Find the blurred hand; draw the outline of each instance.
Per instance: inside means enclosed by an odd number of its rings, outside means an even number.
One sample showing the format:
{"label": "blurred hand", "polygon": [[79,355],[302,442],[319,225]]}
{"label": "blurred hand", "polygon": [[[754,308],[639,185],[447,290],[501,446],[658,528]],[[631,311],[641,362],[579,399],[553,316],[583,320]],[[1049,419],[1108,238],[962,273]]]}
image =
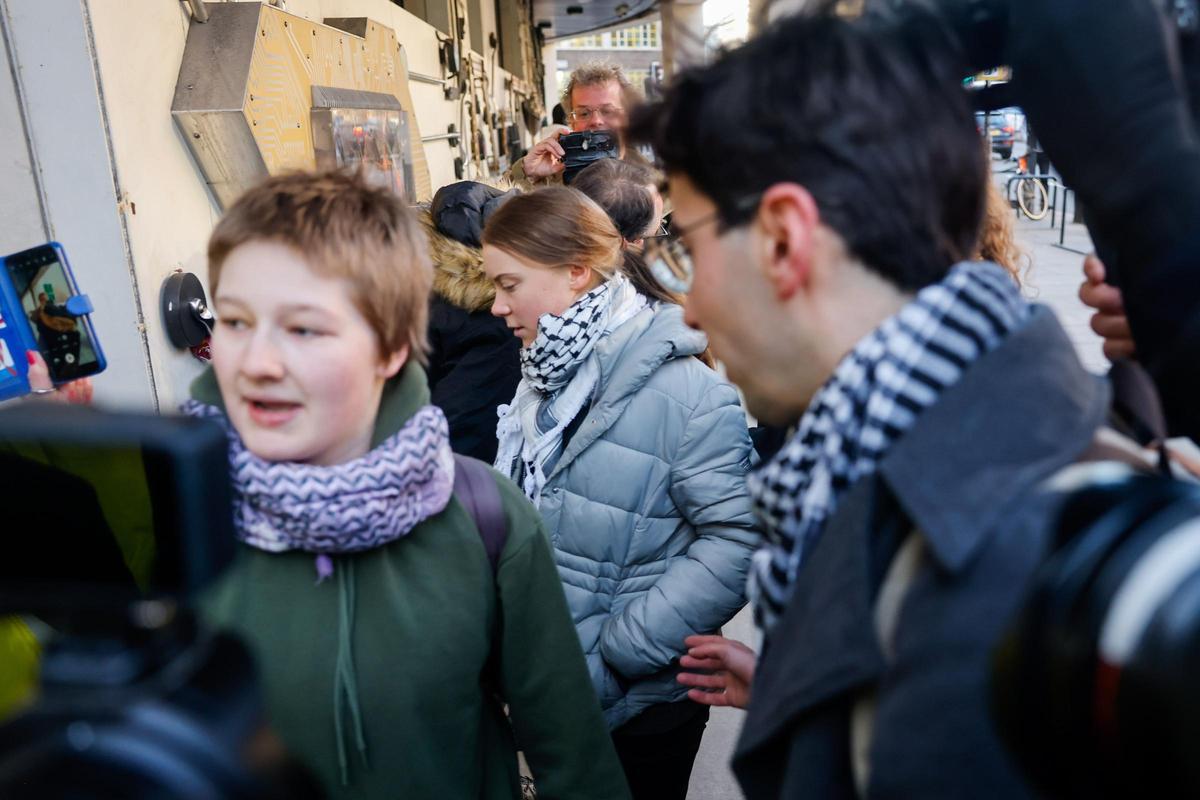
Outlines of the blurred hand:
{"label": "blurred hand", "polygon": [[689,698],[696,702],[712,706],[731,706],[743,709],[748,707],[757,659],[757,654],[741,642],[714,635],[689,636],[685,641],[689,651],[680,660],[680,666],[690,670],[709,670],[711,674],[682,672],[676,677],[679,683],[693,688],[688,692]]}
{"label": "blurred hand", "polygon": [[1104,339],[1103,349],[1105,356],[1111,360],[1136,357],[1136,350],[1120,289],[1106,283],[1106,272],[1104,264],[1093,253],[1085,258],[1083,266],[1085,280],[1079,289],[1079,297],[1084,304],[1096,311],[1090,321],[1091,328]]}
{"label": "blurred hand", "polygon": [[546,178],[562,172],[565,168],[562,159],[566,153],[558,141],[559,136],[564,132],[569,130],[564,127],[560,127],[543,140],[535,145],[526,155],[523,160],[525,175],[529,178]]}
{"label": "blurred hand", "polygon": [[92,402],[93,386],[90,378],[83,378],[55,388],[44,360],[38,351],[30,350],[26,352],[29,369],[27,376],[30,386],[36,392],[30,396],[38,400],[83,405],[88,405]]}

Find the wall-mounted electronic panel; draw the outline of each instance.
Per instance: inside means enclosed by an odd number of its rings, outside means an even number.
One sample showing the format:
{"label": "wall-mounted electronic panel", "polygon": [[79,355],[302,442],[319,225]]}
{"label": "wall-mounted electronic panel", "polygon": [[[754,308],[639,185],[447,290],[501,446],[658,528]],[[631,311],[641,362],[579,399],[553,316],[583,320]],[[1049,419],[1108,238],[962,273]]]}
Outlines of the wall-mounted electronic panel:
{"label": "wall-mounted electronic panel", "polygon": [[265,175],[366,161],[378,180],[389,180],[410,202],[430,200],[433,189],[395,31],[366,18],[338,18],[317,24],[262,3],[207,3],[209,22],[190,26],[171,112],[218,202],[224,208]]}
{"label": "wall-mounted electronic panel", "polygon": [[391,189],[411,204],[417,203],[407,113],[393,96],[388,94],[313,86],[311,124],[317,167],[322,169],[339,167],[362,170],[371,182]]}

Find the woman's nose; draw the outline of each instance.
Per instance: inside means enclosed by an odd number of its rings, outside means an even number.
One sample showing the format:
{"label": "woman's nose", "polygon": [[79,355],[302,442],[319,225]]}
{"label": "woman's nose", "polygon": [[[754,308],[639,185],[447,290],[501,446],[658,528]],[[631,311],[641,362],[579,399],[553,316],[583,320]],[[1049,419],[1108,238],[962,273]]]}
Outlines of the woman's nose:
{"label": "woman's nose", "polygon": [[490,309],[491,314],[498,317],[504,317],[511,313],[511,308],[497,296]]}

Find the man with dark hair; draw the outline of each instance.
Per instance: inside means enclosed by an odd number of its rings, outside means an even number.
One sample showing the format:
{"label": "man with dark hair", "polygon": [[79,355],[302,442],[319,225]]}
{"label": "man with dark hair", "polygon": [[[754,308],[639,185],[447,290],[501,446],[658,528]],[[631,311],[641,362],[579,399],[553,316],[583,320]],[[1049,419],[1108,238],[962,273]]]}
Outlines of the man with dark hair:
{"label": "man with dark hair", "polygon": [[703,331],[757,418],[777,426],[798,423],[795,435],[749,481],[767,535],[751,569],[750,595],[766,639],[762,658],[721,637],[693,637],[681,665],[706,672],[680,675],[697,703],[749,706],[733,765],[747,797],[1025,797],[1030,792],[1003,750],[989,718],[989,656],[1044,551],[1052,509],[1040,486],[1088,448],[1109,406],[1106,387],[1081,367],[1070,342],[1049,310],[1025,304],[1011,278],[995,264],[972,261],[989,179],[970,109],[937,25],[910,26],[902,33],[873,20],[811,15],[787,19],[708,66],[682,73],[658,103],[634,116],[630,139],[651,143],[668,171],[676,238],[646,252],[656,274],[688,293],[685,318]]}
{"label": "man with dark hair", "polygon": [[627,243],[637,248],[641,247],[645,237],[656,234],[661,226],[663,214],[663,198],[657,189],[654,173],[646,167],[614,159],[606,159],[596,162],[581,171],[571,186],[588,196],[606,211]]}

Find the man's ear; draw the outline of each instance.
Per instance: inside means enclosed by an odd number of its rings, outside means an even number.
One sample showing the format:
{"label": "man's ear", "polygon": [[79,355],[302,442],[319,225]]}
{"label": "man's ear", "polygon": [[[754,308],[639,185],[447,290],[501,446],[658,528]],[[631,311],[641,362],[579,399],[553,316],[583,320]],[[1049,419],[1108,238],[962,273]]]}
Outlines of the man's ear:
{"label": "man's ear", "polygon": [[383,359],[378,367],[377,374],[386,381],[395,376],[405,364],[408,358],[410,349],[407,344]]}
{"label": "man's ear", "polygon": [[780,299],[787,300],[810,281],[816,229],[820,223],[819,210],[811,194],[802,185],[791,183],[779,183],[771,186],[763,195],[756,218],[756,223],[762,238],[763,255],[766,274]]}

